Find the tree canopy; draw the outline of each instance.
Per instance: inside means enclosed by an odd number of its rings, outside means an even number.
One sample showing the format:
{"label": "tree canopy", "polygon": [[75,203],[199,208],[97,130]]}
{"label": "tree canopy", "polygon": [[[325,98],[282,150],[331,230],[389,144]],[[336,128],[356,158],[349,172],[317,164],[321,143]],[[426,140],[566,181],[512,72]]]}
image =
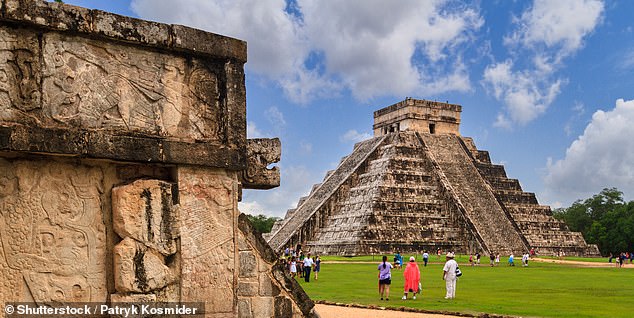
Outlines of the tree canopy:
{"label": "tree canopy", "polygon": [[624,201],[622,192],[615,188],[606,188],[599,193],[583,201],[579,200],[573,203],[571,207],[554,210],[554,215],[556,218],[564,221],[572,231],[577,231],[582,233],[587,243],[592,244],[597,244],[602,254],[606,255],[610,253],[615,254],[626,251],[634,252],[634,201],[626,202]]}
{"label": "tree canopy", "polygon": [[256,216],[247,214],[247,216],[250,221],[255,229],[261,233],[267,233],[271,232],[272,227],[275,222],[279,220],[280,220],[280,218],[274,217],[268,217],[262,214],[260,214]]}

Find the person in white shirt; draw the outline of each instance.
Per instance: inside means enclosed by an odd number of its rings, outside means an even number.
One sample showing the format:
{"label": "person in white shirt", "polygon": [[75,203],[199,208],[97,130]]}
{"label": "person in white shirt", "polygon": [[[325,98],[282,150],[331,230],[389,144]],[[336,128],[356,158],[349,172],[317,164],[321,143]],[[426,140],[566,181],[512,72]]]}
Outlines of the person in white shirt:
{"label": "person in white shirt", "polygon": [[304,257],[303,264],[305,266],[303,266],[305,282],[309,282],[310,280],[310,274],[312,266],[314,263],[311,257],[311,255],[309,252],[305,258]]}
{"label": "person in white shirt", "polygon": [[455,298],[455,294],[457,278],[456,275],[456,270],[458,266],[457,262],[454,259],[455,255],[451,251],[445,255],[447,260],[444,266],[443,271],[443,279],[446,283],[446,294],[445,299],[451,299]]}

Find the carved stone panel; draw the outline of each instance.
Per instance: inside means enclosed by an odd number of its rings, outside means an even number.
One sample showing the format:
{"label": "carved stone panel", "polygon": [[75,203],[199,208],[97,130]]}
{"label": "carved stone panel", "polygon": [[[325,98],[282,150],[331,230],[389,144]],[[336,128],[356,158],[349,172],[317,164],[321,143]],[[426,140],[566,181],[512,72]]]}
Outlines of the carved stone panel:
{"label": "carved stone panel", "polygon": [[173,254],[177,251],[176,237],[178,237],[177,218],[173,204],[172,194],[174,185],[170,183],[158,180],[138,180],[130,184],[113,188],[112,192],[113,222],[114,229],[122,238],[130,237],[156,250],[166,256]]}
{"label": "carved stone panel", "polygon": [[204,301],[216,312],[232,312],[234,307],[234,296],[236,263],[234,235],[234,231],[237,215],[237,182],[235,174],[217,169],[203,169],[188,167],[178,167],[179,197],[181,221],[181,253],[182,257],[181,296],[181,301]]}
{"label": "carved stone panel", "polygon": [[28,120],[32,112],[41,108],[41,93],[39,87],[41,76],[40,64],[39,60],[40,52],[38,39],[36,33],[23,30],[11,30],[5,27],[0,27],[0,120],[11,120],[13,119]]}
{"label": "carved stone panel", "polygon": [[241,182],[245,188],[258,189],[268,189],[280,186],[280,173],[278,167],[268,168],[269,165],[280,161],[281,153],[281,143],[279,138],[259,138],[257,139],[247,139],[247,169],[243,170],[241,176]]}
{"label": "carved stone panel", "polygon": [[178,277],[172,273],[169,267],[165,265],[164,257],[159,253],[128,237],[114,247],[114,278],[116,290],[121,293],[131,292],[138,293],[144,293],[165,287],[169,284],[174,282]]}
{"label": "carved stone panel", "polygon": [[103,190],[102,186],[103,174],[99,168],[71,165],[53,162],[23,161],[8,161],[0,159],[0,237],[2,241],[2,256],[0,260],[0,298],[4,301],[35,301],[39,304],[55,304],[82,301],[102,302],[106,300],[105,241],[105,229],[101,207]]}
{"label": "carved stone panel", "polygon": [[42,121],[47,125],[73,126],[82,128],[116,130],[123,132],[175,137],[190,140],[221,140],[223,106],[220,86],[224,83],[221,65],[206,64],[172,55],[82,38],[65,36],[57,33],[45,33],[44,38],[43,95],[44,109]]}

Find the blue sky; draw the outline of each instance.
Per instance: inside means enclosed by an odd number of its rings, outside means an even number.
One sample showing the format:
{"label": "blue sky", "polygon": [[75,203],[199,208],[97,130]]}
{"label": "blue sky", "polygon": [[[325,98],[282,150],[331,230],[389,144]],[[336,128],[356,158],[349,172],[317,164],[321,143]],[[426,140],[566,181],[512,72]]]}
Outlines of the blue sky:
{"label": "blue sky", "polygon": [[338,164],[341,157],[350,153],[355,142],[371,137],[373,111],[409,97],[452,102],[463,106],[461,135],[473,137],[479,149],[488,150],[494,162],[504,164],[509,177],[519,179],[525,191],[535,192],[540,203],[554,207],[568,206],[577,199],[584,199],[607,187],[618,187],[629,201],[634,197],[634,1],[565,0],[549,1],[477,1],[469,3],[446,1],[224,0],[147,0],[93,1],[65,0],[66,3],[162,22],[181,24],[246,40],[248,44],[246,71],[248,137],[281,137],[283,150],[281,163],[282,185],[277,189],[265,191],[245,191],[240,208],[243,212],[281,216]]}

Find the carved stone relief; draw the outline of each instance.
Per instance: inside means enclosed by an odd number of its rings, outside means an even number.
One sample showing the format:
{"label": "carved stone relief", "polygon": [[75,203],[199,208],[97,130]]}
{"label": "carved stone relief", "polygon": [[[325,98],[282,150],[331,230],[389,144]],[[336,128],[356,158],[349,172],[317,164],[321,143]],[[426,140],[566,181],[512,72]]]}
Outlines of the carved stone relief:
{"label": "carved stone relief", "polygon": [[88,167],[72,167],[64,164],[20,161],[12,162],[0,160],[0,172],[0,230],[3,256],[0,260],[2,286],[0,288],[0,299],[33,300],[40,304],[52,304],[76,301],[102,301],[106,300],[105,265],[105,227],[102,219],[101,200],[103,175],[100,169]]}
{"label": "carved stone relief", "polygon": [[277,138],[259,138],[257,139],[247,139],[247,169],[243,170],[241,176],[241,182],[245,188],[260,189],[268,189],[280,186],[280,175],[278,167],[268,168],[268,165],[279,162],[281,155],[281,141]]}
{"label": "carved stone relief", "polygon": [[0,26],[0,119],[5,120],[12,118],[25,118],[28,112],[41,108],[41,93],[39,89],[39,85],[41,76],[39,58],[39,45],[37,35],[34,33],[22,30],[10,30]]}
{"label": "carved stone relief", "polygon": [[125,131],[190,139],[208,140],[219,139],[219,127],[222,110],[218,73],[207,66],[175,56],[75,37],[70,38],[54,33],[44,35],[43,98],[45,107],[43,119],[50,125],[69,125],[92,129],[121,129]]}
{"label": "carved stone relief", "polygon": [[235,252],[234,231],[236,219],[237,191],[236,175],[217,169],[199,169],[179,166],[178,171],[179,195],[181,224],[182,280],[189,283],[181,287],[181,301],[204,301],[217,312],[230,312],[234,309]]}

